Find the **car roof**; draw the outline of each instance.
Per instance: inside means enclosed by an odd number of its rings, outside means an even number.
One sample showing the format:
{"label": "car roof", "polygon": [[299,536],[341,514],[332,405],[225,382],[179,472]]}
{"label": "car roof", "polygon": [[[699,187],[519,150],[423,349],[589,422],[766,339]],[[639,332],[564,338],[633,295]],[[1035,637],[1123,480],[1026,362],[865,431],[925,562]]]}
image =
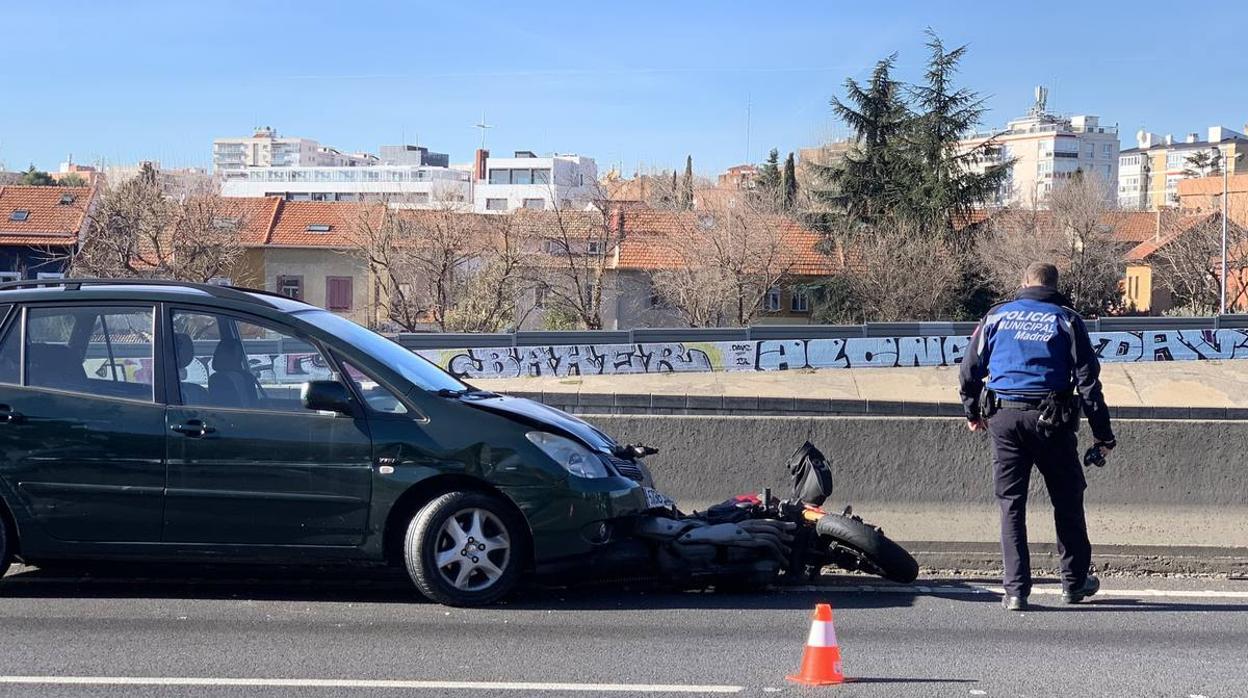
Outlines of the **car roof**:
{"label": "car roof", "polygon": [[177,281],[137,279],[71,279],[17,281],[0,284],[0,304],[36,301],[113,300],[190,301],[237,308],[268,309],[284,313],[313,310],[317,307],[283,295],[261,290]]}

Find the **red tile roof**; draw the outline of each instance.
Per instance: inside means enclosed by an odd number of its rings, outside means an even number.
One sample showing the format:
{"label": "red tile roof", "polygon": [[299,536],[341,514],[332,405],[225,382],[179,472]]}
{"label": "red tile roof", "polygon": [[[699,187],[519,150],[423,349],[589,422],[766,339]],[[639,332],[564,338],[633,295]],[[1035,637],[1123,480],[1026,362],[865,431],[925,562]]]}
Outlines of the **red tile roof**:
{"label": "red tile roof", "polygon": [[[705,213],[650,210],[636,210],[624,212],[624,237],[621,243],[615,267],[622,270],[654,271],[677,268],[683,263],[679,247],[679,239],[697,230]],[[822,237],[789,217],[774,215],[763,217],[767,224],[778,227],[786,256],[781,261],[792,276],[822,276],[834,273],[840,266],[818,250]]]}
{"label": "red tile roof", "polygon": [[274,221],[269,230],[265,245],[270,246],[342,249],[354,248],[356,227],[363,217],[376,218],[381,215],[379,205],[373,205],[343,202],[317,202],[281,201]]}
{"label": "red tile roof", "polygon": [[[244,247],[262,247],[266,246],[344,249],[353,247],[355,227],[361,215],[379,215],[377,206],[350,202],[326,202],[286,201],[279,197],[234,197],[222,199],[221,210],[222,216],[239,219],[241,240]],[[321,230],[321,226],[328,226],[328,230]]]}
{"label": "red tile roof", "polygon": [[[1105,214],[1101,220],[1102,225],[1108,230],[1116,242],[1135,245],[1156,239],[1168,231],[1187,229],[1205,219],[1208,214],[1194,215],[1183,215],[1174,211],[1110,211]],[[1031,211],[1018,211],[1019,220],[1043,229],[1049,229],[1058,224],[1052,211],[1047,210]],[[992,212],[987,220],[1000,221],[1008,225],[1010,219],[1002,217],[1002,211]]]}
{"label": "red tile roof", "polygon": [[[75,244],[86,223],[87,217],[94,200],[96,189],[91,187],[32,186],[15,185],[0,186],[0,245],[62,246]],[[18,211],[26,211],[25,220],[14,220],[13,214]]]}
{"label": "red tile roof", "polygon": [[1127,252],[1126,259],[1131,262],[1145,262],[1155,253],[1203,223],[1220,221],[1220,214],[1214,213],[1199,215],[1177,216],[1167,223],[1163,223],[1164,227],[1163,232],[1159,237],[1155,235],[1141,242]]}

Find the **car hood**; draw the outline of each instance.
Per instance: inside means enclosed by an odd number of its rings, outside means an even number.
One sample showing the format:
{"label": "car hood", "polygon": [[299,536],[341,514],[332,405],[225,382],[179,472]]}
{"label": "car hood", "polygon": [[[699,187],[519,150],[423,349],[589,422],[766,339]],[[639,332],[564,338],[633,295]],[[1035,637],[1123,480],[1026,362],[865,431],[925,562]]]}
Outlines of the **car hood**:
{"label": "car hood", "polygon": [[527,399],[500,395],[479,393],[475,394],[470,393],[459,398],[462,403],[471,407],[509,417],[547,431],[560,432],[581,441],[592,449],[609,453],[616,444],[611,438],[584,420],[558,409]]}

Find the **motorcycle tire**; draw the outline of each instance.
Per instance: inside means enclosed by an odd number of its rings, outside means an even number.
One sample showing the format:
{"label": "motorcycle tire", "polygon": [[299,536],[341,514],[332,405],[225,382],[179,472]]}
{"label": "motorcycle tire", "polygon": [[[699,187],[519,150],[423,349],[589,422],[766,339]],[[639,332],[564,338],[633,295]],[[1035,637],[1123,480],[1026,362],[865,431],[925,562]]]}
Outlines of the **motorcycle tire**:
{"label": "motorcycle tire", "polygon": [[906,584],[913,582],[917,578],[919,569],[917,561],[902,547],[884,535],[880,530],[854,518],[836,514],[828,514],[817,521],[816,530],[820,535],[831,537],[841,545],[858,553],[871,569],[864,569],[891,581]]}

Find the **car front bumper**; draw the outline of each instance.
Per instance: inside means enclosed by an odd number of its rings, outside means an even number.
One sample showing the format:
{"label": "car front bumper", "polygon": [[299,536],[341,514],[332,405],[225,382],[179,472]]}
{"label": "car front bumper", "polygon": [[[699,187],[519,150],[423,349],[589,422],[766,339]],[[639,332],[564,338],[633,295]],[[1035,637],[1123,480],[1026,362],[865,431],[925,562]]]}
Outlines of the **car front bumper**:
{"label": "car front bumper", "polygon": [[560,559],[578,557],[605,547],[631,535],[632,523],[651,508],[645,489],[639,482],[617,476],[597,479],[569,478],[566,486],[557,489],[541,488],[540,492],[521,487],[506,492],[519,505],[530,527],[533,540],[533,558],[538,567]]}

